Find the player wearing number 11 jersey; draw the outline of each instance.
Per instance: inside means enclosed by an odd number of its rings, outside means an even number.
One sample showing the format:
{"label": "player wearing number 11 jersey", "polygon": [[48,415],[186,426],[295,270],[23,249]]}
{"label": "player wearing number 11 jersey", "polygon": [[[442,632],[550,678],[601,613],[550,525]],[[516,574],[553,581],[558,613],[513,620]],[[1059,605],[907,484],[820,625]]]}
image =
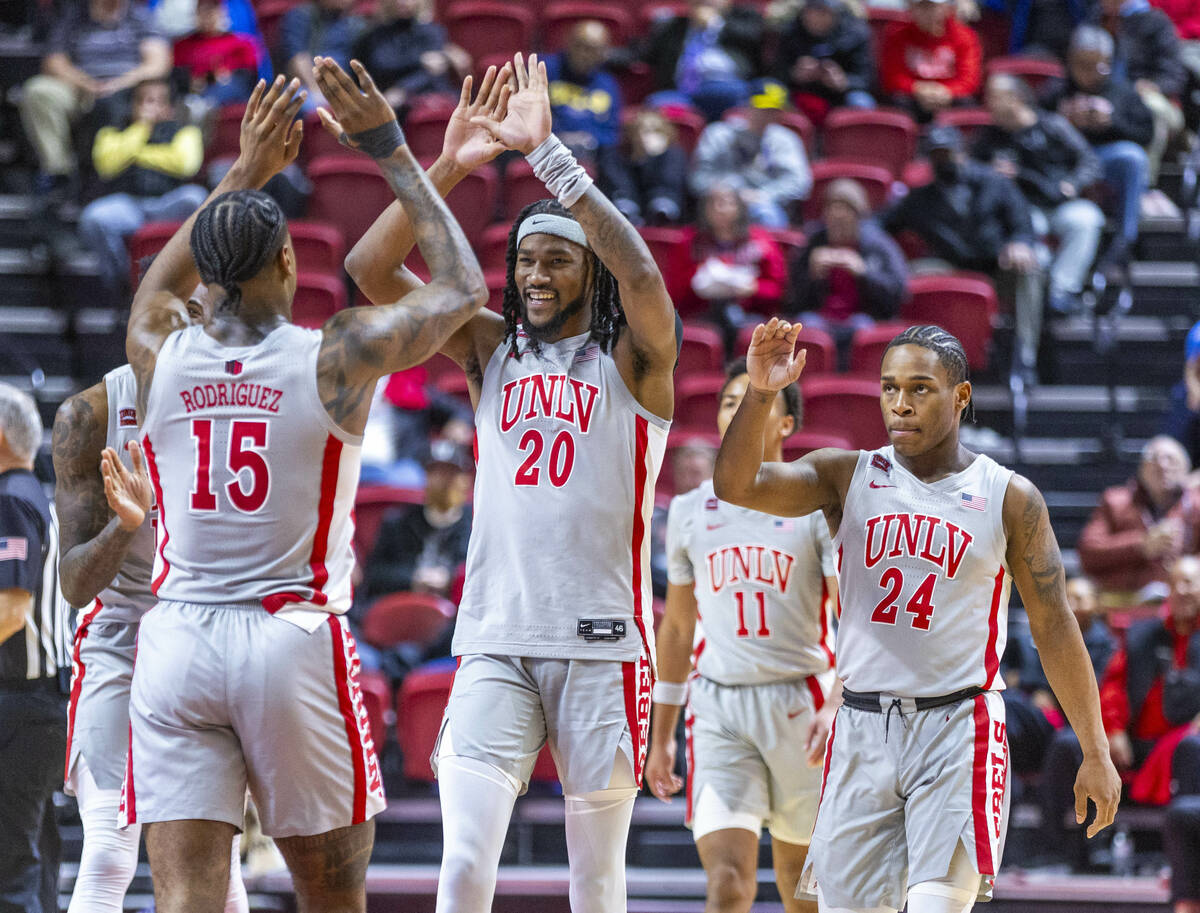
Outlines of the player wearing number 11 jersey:
{"label": "player wearing number 11 jersey", "polygon": [[777,389],[798,379],[805,357],[793,352],[799,328],[775,319],[756,328],[748,354],[749,390],[723,441],[714,476],[715,492],[724,500],[789,517],[820,509],[829,523],[837,556],[841,610],[836,667],[845,692],[827,745],[821,801],[800,892],[817,895],[821,913],[893,913],[907,904],[908,913],[964,913],[992,890],[1007,827],[1009,765],[998,666],[1006,623],[1009,580],[1018,585],[1049,680],[1085,750],[1076,783],[1077,815],[1082,822],[1090,797],[1097,805],[1091,834],[1112,822],[1121,789],[1103,731],[1096,685],[1081,636],[1067,605],[1062,562],[1042,497],[1029,482],[959,444],[959,423],[972,398],[965,355],[959,340],[934,325],[908,328],[891,342],[881,365],[880,404],[892,446],[873,451],[821,450],[791,464],[763,463],[763,427]]}

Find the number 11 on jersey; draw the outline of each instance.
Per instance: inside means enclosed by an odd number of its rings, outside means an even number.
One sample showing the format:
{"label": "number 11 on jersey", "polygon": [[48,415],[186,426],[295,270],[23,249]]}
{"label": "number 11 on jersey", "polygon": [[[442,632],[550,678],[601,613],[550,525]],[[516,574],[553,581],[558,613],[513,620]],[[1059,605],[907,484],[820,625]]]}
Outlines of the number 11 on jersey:
{"label": "number 11 on jersey", "polygon": [[[771,633],[767,623],[766,612],[766,600],[764,591],[759,590],[752,593],[757,606],[757,629],[753,635],[757,637],[769,637]],[[751,637],[751,632],[746,623],[746,590],[737,590],[734,595],[736,600],[737,620],[737,629],[736,633],[739,638]]]}

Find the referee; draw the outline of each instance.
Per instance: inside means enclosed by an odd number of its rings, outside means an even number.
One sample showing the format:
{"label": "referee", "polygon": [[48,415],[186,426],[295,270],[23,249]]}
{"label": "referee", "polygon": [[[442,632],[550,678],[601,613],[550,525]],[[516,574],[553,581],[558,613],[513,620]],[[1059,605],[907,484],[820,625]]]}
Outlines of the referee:
{"label": "referee", "polygon": [[51,795],[62,782],[66,735],[66,686],[71,671],[66,656],[66,617],[59,604],[57,583],[58,535],[49,502],[33,472],[34,458],[42,440],[43,426],[32,398],[9,385],[0,383],[0,773],[0,913],[57,913],[58,873],[61,852]]}

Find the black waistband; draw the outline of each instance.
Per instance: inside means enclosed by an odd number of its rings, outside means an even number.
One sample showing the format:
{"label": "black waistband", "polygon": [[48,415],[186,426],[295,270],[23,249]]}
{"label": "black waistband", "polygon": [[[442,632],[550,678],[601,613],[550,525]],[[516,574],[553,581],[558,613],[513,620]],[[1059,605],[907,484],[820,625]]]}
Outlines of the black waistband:
{"label": "black waistband", "polygon": [[31,679],[0,679],[0,693],[65,693],[58,677],[43,677]]}
{"label": "black waistband", "polygon": [[[975,686],[944,695],[913,699],[916,710],[926,710],[961,702],[985,693],[985,689]],[[856,692],[843,688],[842,697],[845,704],[855,709],[878,713],[884,713],[884,704],[888,702],[886,698],[881,702],[881,692]]]}

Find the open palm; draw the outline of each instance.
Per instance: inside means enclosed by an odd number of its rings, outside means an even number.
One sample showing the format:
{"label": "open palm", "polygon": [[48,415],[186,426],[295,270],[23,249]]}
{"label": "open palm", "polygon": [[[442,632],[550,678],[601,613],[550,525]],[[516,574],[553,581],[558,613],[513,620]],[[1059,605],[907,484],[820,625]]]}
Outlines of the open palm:
{"label": "open palm", "polygon": [[471,99],[472,77],[468,76],[463,83],[459,101],[448,123],[443,144],[443,155],[461,169],[471,171],[491,161],[507,147],[482,126],[472,123],[472,117],[485,116],[502,122],[505,118],[512,89],[509,83],[512,73],[511,64],[506,63],[501,70],[489,66],[481,82],[479,91],[475,98]]}
{"label": "open palm", "polygon": [[106,498],[110,507],[116,515],[121,525],[127,529],[135,529],[141,525],[153,503],[152,484],[147,471],[139,444],[135,441],[128,446],[133,466],[132,472],[126,468],[113,448],[107,448],[102,452],[101,470]]}
{"label": "open palm", "polygon": [[472,123],[485,129],[506,148],[515,149],[527,154],[537,148],[550,134],[552,121],[549,94],[549,83],[544,62],[539,62],[536,54],[530,54],[527,68],[522,54],[517,53],[512,63],[514,78],[517,88],[508,100],[506,115],[502,118],[486,115],[477,115],[471,118]]}
{"label": "open palm", "polygon": [[756,327],[747,353],[747,371],[750,384],[757,389],[775,391],[782,389],[798,379],[804,367],[806,356],[805,350],[795,351],[795,345],[801,326],[773,318],[769,322]]}

